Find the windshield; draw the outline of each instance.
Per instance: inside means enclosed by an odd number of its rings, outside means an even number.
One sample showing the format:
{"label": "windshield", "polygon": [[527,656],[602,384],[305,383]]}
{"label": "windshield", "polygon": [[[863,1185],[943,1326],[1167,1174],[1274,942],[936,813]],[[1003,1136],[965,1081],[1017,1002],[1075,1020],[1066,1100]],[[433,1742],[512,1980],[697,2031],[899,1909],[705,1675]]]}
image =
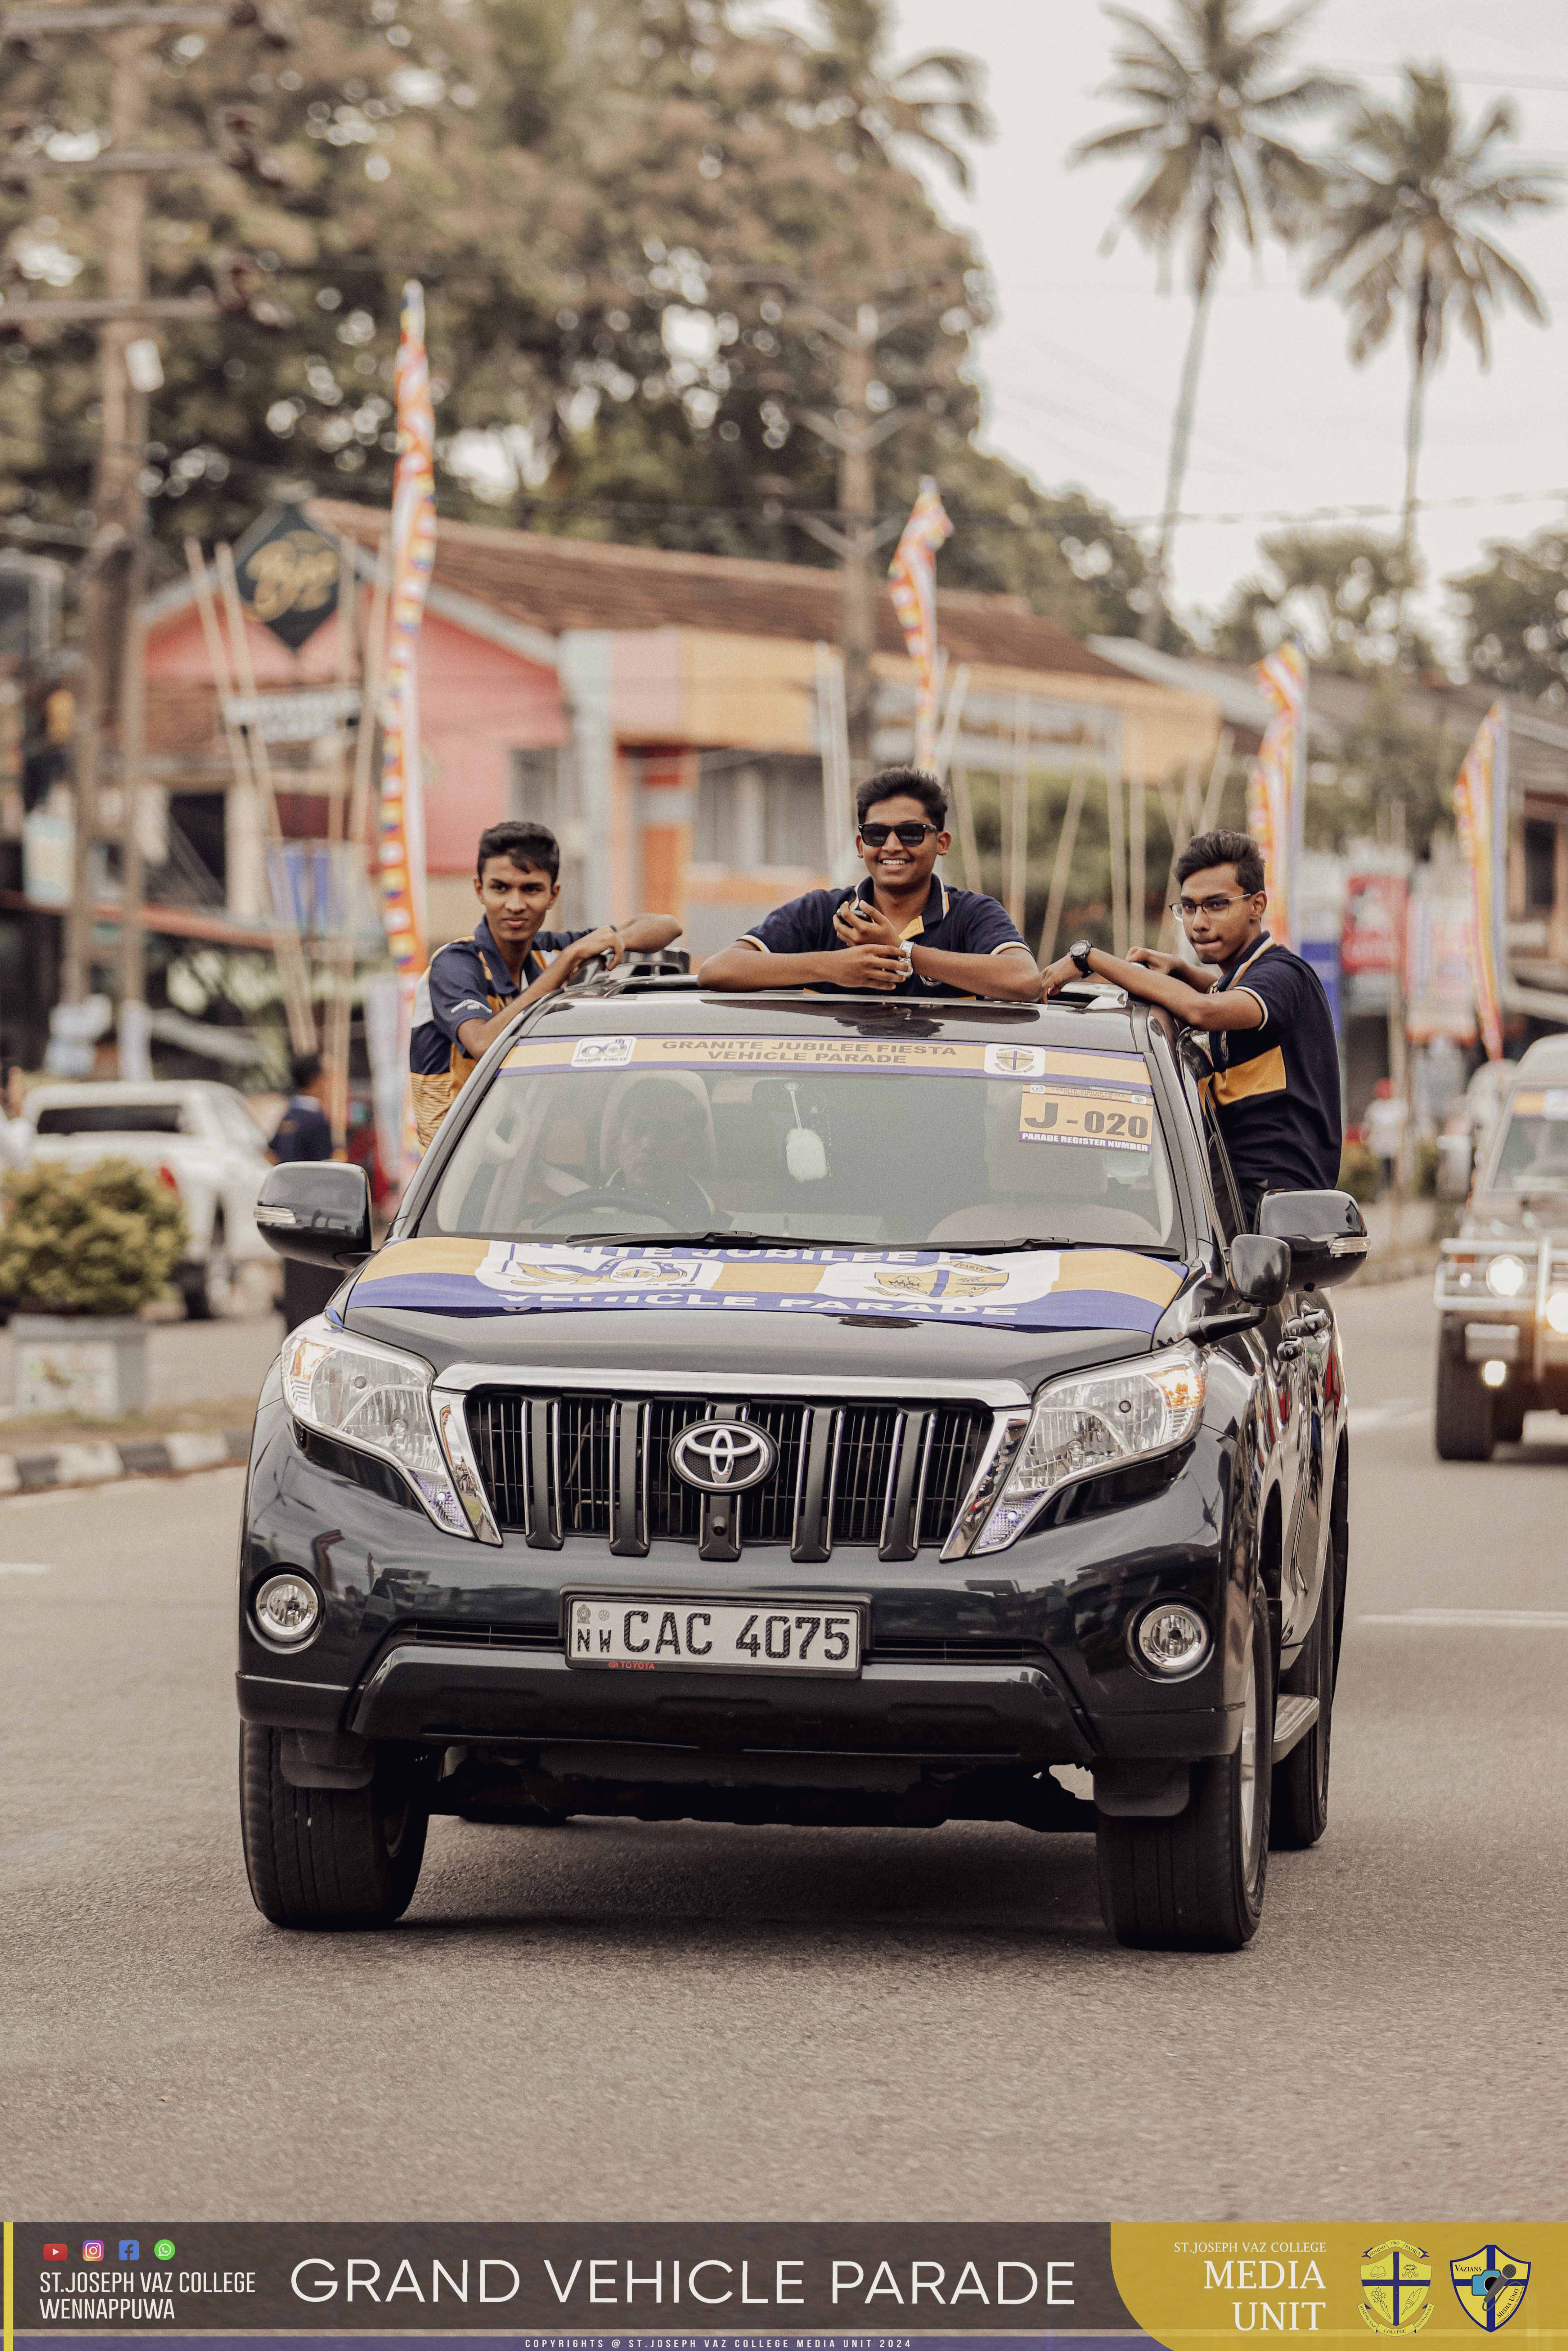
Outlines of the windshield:
{"label": "windshield", "polygon": [[1521,1194],[1568,1192],[1568,1088],[1518,1091],[1512,1099],[1487,1190]]}
{"label": "windshield", "polygon": [[183,1131],[180,1106],[177,1101],[119,1101],[55,1105],[40,1109],[36,1117],[36,1131],[41,1135],[66,1136],[80,1134],[175,1134]]}
{"label": "windshield", "polygon": [[1173,1187],[1146,1064],[1140,1053],[913,1038],[758,1035],[538,1039],[515,1046],[475,1111],[421,1220],[421,1231],[495,1238],[543,1234],[562,1240],[680,1234],[894,1248],[1057,1240],[1093,1245],[1169,1246],[1176,1237]]}

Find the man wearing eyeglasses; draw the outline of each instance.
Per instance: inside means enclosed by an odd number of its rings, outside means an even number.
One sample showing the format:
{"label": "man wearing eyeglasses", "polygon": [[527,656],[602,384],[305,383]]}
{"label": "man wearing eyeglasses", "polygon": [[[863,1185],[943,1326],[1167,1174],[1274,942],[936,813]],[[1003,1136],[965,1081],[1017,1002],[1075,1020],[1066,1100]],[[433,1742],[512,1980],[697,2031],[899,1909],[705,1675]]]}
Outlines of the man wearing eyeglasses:
{"label": "man wearing eyeglasses", "polygon": [[868,778],[856,791],[857,846],[868,872],[861,885],[811,892],[776,909],[734,945],[706,958],[698,976],[705,986],[737,990],[800,987],[821,992],[873,992],[914,998],[987,998],[1033,1002],[1041,986],[1035,961],[1001,904],[983,893],[950,888],[936,872],[936,861],[950,848],[945,790],[933,776],[913,768],[894,768]]}
{"label": "man wearing eyeglasses", "polygon": [[1175,863],[1179,895],[1174,909],[1197,960],[1196,964],[1141,947],[1123,960],[1080,941],[1045,972],[1041,993],[1048,998],[1076,979],[1100,976],[1207,1034],[1215,1074],[1204,1083],[1212,1100],[1249,1226],[1266,1190],[1333,1188],[1338,1182],[1343,1137],[1339,1058],[1332,1012],[1321,982],[1310,965],[1270,938],[1264,925],[1266,893],[1262,854],[1250,836],[1227,830],[1196,835]]}

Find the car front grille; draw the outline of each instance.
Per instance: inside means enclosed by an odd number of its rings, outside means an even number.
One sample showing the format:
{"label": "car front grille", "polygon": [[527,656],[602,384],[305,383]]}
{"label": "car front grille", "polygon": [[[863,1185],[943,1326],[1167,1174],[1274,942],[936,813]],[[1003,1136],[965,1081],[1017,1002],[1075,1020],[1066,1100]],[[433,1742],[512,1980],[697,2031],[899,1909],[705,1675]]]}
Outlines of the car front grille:
{"label": "car front grille", "polygon": [[[732,1407],[700,1397],[622,1397],[595,1394],[533,1395],[512,1387],[476,1390],[467,1400],[469,1431],[498,1525],[521,1530],[535,1547],[557,1548],[570,1536],[598,1537],[617,1555],[645,1555],[653,1542],[691,1542],[706,1559],[737,1559],[743,1548],[786,1547],[797,1561],[821,1561],[845,1545],[875,1548],[883,1559],[906,1558],[946,1542],[982,1459],[993,1418],[986,1407],[966,1401],[921,1405],[759,1400]],[[671,1453],[683,1430],[704,1419],[728,1417],[764,1428],[774,1441],[778,1459],[762,1483],[738,1495],[705,1496],[675,1474]]]}

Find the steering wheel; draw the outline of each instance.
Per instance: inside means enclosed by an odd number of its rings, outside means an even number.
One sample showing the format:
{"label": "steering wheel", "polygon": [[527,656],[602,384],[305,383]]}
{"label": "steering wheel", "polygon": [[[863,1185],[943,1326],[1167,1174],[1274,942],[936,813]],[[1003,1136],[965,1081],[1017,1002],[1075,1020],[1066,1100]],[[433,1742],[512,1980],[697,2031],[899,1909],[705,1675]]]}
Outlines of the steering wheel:
{"label": "steering wheel", "polygon": [[532,1228],[536,1234],[551,1228],[562,1219],[570,1219],[583,1210],[601,1207],[628,1209],[638,1215],[649,1215],[658,1217],[667,1230],[678,1230],[680,1222],[664,1205],[646,1196],[622,1189],[610,1187],[575,1193],[537,1218]]}

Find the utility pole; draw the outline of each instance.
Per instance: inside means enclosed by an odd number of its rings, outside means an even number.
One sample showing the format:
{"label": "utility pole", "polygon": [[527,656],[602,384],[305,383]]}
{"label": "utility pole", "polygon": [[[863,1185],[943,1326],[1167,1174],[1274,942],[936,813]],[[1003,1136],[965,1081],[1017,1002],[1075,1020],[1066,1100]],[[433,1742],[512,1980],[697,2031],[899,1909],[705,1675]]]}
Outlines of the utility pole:
{"label": "utility pole", "polygon": [[798,524],[840,557],[841,566],[841,640],[852,789],[872,770],[875,695],[871,669],[876,637],[876,587],[870,568],[872,555],[899,534],[901,519],[877,523],[874,456],[877,449],[915,413],[908,405],[890,405],[878,412],[872,404],[877,346],[912,318],[930,309],[929,302],[883,309],[870,298],[857,302],[852,325],[823,303],[797,300],[792,306],[798,319],[827,334],[841,349],[837,413],[807,412],[801,421],[839,455],[837,520],[832,525],[815,516],[797,515]]}

